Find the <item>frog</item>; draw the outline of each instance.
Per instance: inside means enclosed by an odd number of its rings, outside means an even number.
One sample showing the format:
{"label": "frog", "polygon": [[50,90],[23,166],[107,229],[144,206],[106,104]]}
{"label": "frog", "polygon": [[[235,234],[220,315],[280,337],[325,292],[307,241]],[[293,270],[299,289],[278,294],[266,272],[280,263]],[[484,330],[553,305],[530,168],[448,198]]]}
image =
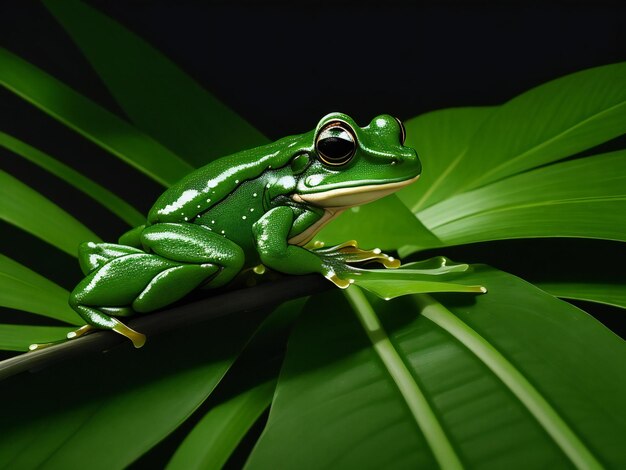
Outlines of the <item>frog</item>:
{"label": "frog", "polygon": [[149,211],[145,223],[124,233],[116,243],[84,242],[78,248],[79,265],[85,276],[69,295],[69,304],[87,324],[68,334],[70,340],[99,329],[111,330],[127,338],[138,348],[145,344],[145,335],[129,327],[120,318],[160,310],[183,298],[196,289],[212,289],[225,286],[243,272],[250,270],[261,272],[265,267],[289,275],[319,273],[340,288],[347,288],[352,281],[349,276],[350,267],[366,262],[378,262],[389,269],[399,267],[400,261],[376,249],[364,250],[353,240],[329,248],[311,241],[323,227],[347,209],[379,199],[415,182],[421,174],[421,164],[415,149],[405,145],[406,131],[401,121],[389,115],[379,115],[363,128],[346,114],[335,112],[324,116],[312,131],[279,139],[274,142],[217,159],[192,172],[162,193]]}

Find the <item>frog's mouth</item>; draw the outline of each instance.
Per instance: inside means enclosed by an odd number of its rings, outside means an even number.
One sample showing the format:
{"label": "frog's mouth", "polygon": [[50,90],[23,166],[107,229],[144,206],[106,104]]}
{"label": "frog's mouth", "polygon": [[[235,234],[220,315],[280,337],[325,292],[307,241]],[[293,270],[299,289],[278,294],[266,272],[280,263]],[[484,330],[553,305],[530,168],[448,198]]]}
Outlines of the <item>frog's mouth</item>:
{"label": "frog's mouth", "polygon": [[381,184],[374,184],[348,188],[337,188],[321,192],[306,194],[293,194],[292,199],[297,202],[310,204],[319,207],[345,209],[351,207],[368,203],[388,195],[416,181],[419,177],[419,174],[413,178],[404,181]]}

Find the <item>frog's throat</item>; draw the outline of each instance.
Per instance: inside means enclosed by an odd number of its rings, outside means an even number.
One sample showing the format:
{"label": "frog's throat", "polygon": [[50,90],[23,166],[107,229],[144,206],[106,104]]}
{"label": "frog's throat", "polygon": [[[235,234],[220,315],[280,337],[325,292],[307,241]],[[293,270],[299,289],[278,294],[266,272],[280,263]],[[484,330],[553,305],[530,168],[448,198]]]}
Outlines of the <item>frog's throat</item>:
{"label": "frog's throat", "polygon": [[305,194],[293,194],[292,199],[297,202],[309,204],[326,209],[333,208],[342,210],[351,207],[368,203],[388,195],[416,181],[420,175],[404,181],[381,184],[367,185],[354,188],[339,188],[315,193]]}
{"label": "frog's throat", "polygon": [[419,175],[411,179],[399,182],[389,183],[378,185],[369,185],[356,188],[340,188],[318,193],[303,195],[293,194],[292,199],[297,202],[309,204],[324,208],[324,214],[318,221],[301,233],[289,239],[288,243],[295,245],[304,246],[328,223],[342,213],[345,209],[370,202],[390,194],[409,184],[415,182],[419,177]]}

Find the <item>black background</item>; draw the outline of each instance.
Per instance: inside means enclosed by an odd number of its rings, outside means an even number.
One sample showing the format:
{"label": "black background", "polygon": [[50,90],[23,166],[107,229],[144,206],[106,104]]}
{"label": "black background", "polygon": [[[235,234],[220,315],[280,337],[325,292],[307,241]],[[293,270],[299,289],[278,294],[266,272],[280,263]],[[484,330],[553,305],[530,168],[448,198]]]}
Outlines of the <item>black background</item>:
{"label": "black background", "polygon": [[[324,114],[337,110],[350,114],[363,126],[376,114],[389,113],[405,119],[439,108],[474,105],[497,105],[532,87],[565,74],[626,59],[626,7],[613,3],[547,4],[493,6],[486,4],[433,4],[417,8],[395,4],[359,7],[321,2],[300,7],[273,6],[214,6],[193,2],[167,2],[145,1],[116,2],[90,1],[92,5],[105,12],[166,54],[212,93],[272,139],[310,130]],[[0,90],[0,128],[69,164],[114,191],[145,212],[162,190],[158,185],[5,90]],[[40,3],[17,1],[0,2],[0,44],[118,114],[123,114],[93,70],[55,20]],[[496,241],[444,251],[451,257],[466,261],[482,261],[530,279],[540,279],[564,264],[601,266],[605,259],[626,262],[623,244],[585,240]],[[0,166],[70,211],[105,240],[115,240],[126,227],[97,204],[41,170],[2,149],[0,153]],[[77,264],[71,257],[47,247],[43,242],[2,222],[0,229],[1,251],[71,289],[80,276],[78,268],[68,276],[66,267]],[[580,303],[617,332],[624,334],[623,312]],[[612,279],[619,270],[606,267],[597,271]]]}

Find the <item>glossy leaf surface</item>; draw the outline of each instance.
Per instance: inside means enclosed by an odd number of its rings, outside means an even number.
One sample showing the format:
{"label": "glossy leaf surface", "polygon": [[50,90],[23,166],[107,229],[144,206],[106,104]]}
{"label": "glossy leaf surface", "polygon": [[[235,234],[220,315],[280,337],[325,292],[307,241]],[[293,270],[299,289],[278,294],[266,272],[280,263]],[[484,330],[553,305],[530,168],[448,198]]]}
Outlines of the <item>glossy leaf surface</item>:
{"label": "glossy leaf surface", "polygon": [[145,216],[125,201],[105,188],[76,171],[37,149],[7,134],[0,131],[0,145],[19,155],[37,165],[81,191],[122,219],[131,226],[138,226],[145,222]]}
{"label": "glossy leaf surface", "polygon": [[622,308],[626,308],[626,283],[620,283],[613,284],[597,282],[599,283],[555,282],[542,282],[535,284],[543,290],[558,297],[567,299],[582,300],[600,303]]}
{"label": "glossy leaf surface", "polygon": [[248,468],[264,468],[279,461],[278,468],[361,467],[427,468],[464,466],[474,468],[599,468],[603,464],[615,469],[625,464],[621,438],[626,431],[626,380],[621,370],[626,357],[624,342],[583,312],[510,275],[482,267],[461,282],[486,285],[490,293],[476,297],[458,294],[408,296],[389,302],[367,299],[348,304],[335,292],[311,300],[292,336],[267,426],[251,456]]}
{"label": "glossy leaf surface", "polygon": [[88,462],[91,469],[124,468],[170,433],[202,403],[219,382],[259,324],[259,316],[246,313],[244,322],[240,314],[213,321],[203,326],[171,334],[167,337],[151,338],[141,350],[116,349],[104,355],[91,355],[37,374],[25,374],[12,378],[11,385],[0,388],[0,400],[14,405],[5,408],[0,426],[0,466],[15,468],[66,468],[69,462]]}
{"label": "glossy leaf surface", "polygon": [[458,193],[555,161],[593,147],[623,134],[626,130],[626,63],[618,63],[585,70],[559,78],[530,90],[502,105],[487,117],[471,140],[464,158],[450,175],[448,183]]}
{"label": "glossy leaf surface", "polygon": [[100,76],[120,105],[136,125],[195,166],[201,166],[214,159],[245,149],[265,144],[269,141],[258,131],[206,91],[168,59],[142,39],[91,7],[77,1],[46,1],[44,3],[75,41]]}
{"label": "glossy leaf surface", "polygon": [[266,382],[240,394],[210,410],[200,421],[180,445],[166,468],[170,470],[186,470],[212,468],[222,468],[243,437],[258,418],[270,406],[275,386],[275,382]]}
{"label": "glossy leaf surface", "polygon": [[80,325],[85,323],[68,305],[69,292],[56,284],[17,262],[3,255],[0,255],[0,306],[21,310],[42,315],[75,325]]}
{"label": "glossy leaf surface", "polygon": [[142,133],[125,121],[81,95],[43,71],[28,63],[5,49],[0,48],[0,84],[30,103],[114,155],[163,185],[168,186],[177,181],[192,170],[191,166],[153,139]]}
{"label": "glossy leaf surface", "polygon": [[0,169],[0,219],[18,227],[32,234],[50,244],[73,256],[77,256],[77,248],[80,243],[86,241],[100,241],[99,237],[65,211],[31,188],[7,173]]}
{"label": "glossy leaf surface", "polygon": [[626,211],[626,150],[556,164],[511,177],[475,190],[452,197],[419,213],[421,219],[445,244],[456,244],[499,239],[531,237],[586,237],[626,241],[626,219],[623,215]]}
{"label": "glossy leaf surface", "polygon": [[454,108],[439,110],[424,114],[408,120],[404,123],[407,130],[406,145],[415,148],[422,163],[423,171],[418,181],[410,186],[399,191],[398,197],[411,211],[415,213],[445,198],[457,190],[453,179],[450,175],[454,172],[460,161],[465,158],[470,140],[486,118],[497,108],[494,107],[473,107],[469,108]]}
{"label": "glossy leaf surface", "polygon": [[470,266],[466,264],[455,263],[444,257],[436,257],[431,259],[402,265],[399,269],[358,269],[354,274],[353,279],[355,285],[365,289],[381,298],[388,300],[408,294],[442,292],[485,293],[484,287],[479,285],[469,285],[454,283],[455,278],[465,275],[470,271]]}
{"label": "glossy leaf surface", "polygon": [[0,324],[0,349],[5,350],[27,352],[31,344],[38,343],[40,344],[65,340],[67,333],[75,329],[70,327],[35,326],[26,325]]}

